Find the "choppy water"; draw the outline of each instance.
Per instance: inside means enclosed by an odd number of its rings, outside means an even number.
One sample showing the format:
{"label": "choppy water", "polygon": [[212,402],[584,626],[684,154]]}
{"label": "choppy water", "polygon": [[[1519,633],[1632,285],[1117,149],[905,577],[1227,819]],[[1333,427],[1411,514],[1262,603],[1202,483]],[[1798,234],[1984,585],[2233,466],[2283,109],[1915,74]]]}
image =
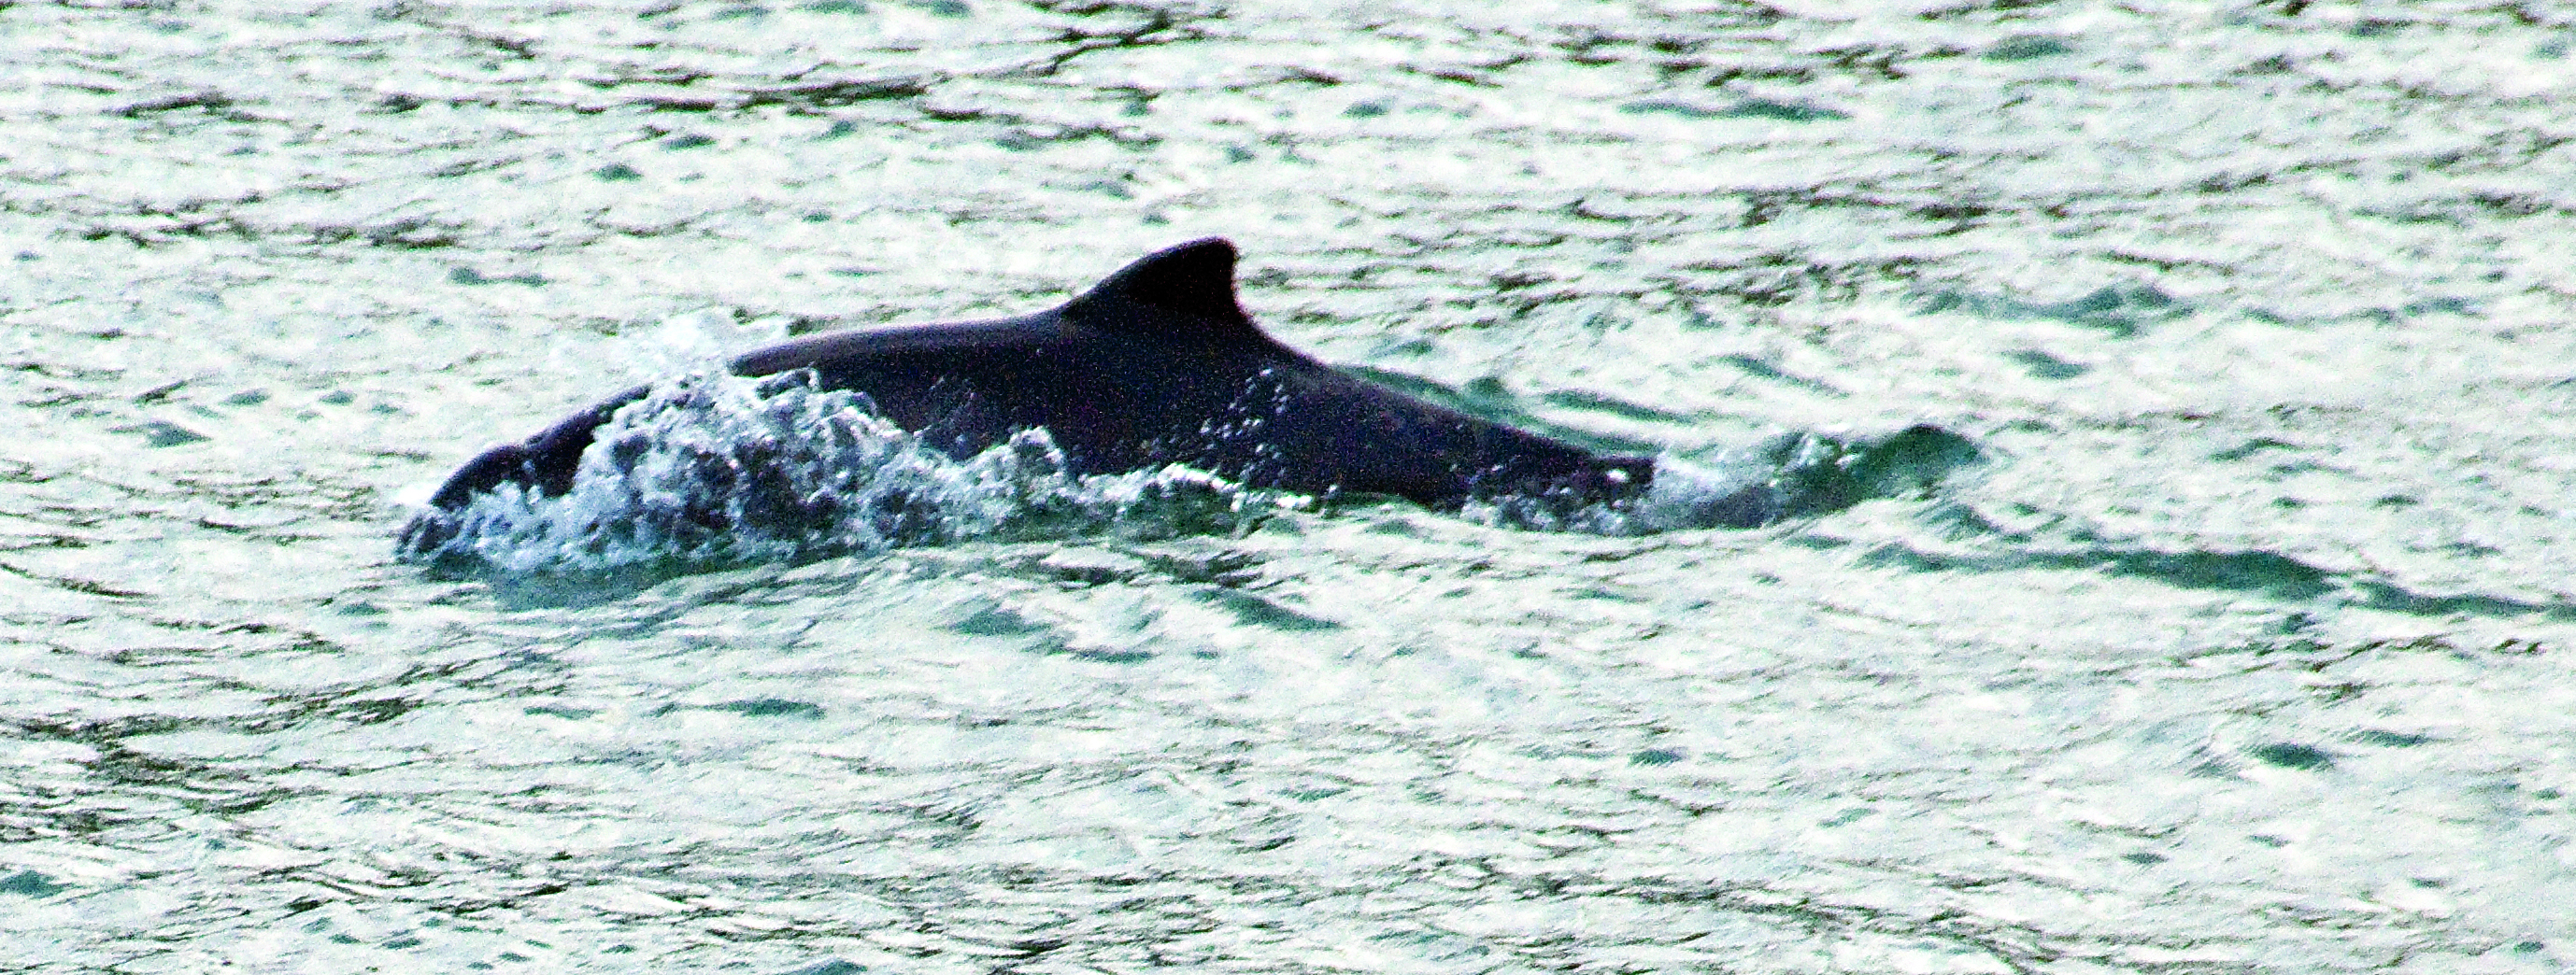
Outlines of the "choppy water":
{"label": "choppy water", "polygon": [[[2099,972],[2552,971],[2576,963],[2576,711],[2569,495],[2576,464],[2576,15],[2551,4],[1179,5],[878,1],[792,4],[0,7],[0,388],[0,969],[42,971],[1357,971]],[[1537,532],[1399,506],[1280,508],[1249,519],[1106,522],[619,580],[441,575],[396,560],[394,532],[456,463],[640,379],[669,379],[784,332],[1031,311],[1154,247],[1212,233],[1244,248],[1247,306],[1284,340],[1335,361],[1552,427],[1707,460],[1764,443],[1871,444],[1921,424],[1961,437],[1982,462],[1753,531]]]}

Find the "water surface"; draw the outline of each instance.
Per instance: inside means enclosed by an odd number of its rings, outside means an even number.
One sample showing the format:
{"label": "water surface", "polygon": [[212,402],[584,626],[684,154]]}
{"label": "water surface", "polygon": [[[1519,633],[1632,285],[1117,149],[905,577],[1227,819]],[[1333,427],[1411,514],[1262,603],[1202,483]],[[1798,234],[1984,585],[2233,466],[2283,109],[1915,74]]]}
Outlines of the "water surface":
{"label": "water surface", "polygon": [[[2550,972],[2576,962],[2570,560],[2576,229],[2575,22],[2538,4],[1184,4],[810,3],[11,6],[0,10],[0,256],[0,959],[23,971],[898,971]],[[1072,530],[618,579],[447,577],[395,560],[394,531],[455,464],[639,380],[670,379],[786,333],[1037,310],[1154,247],[1219,233],[1243,247],[1246,307],[1292,346],[1547,426],[1705,460],[1780,435],[1858,444],[1930,424],[1982,458],[1931,483],[1749,529],[1549,533],[1397,505],[1320,506],[1189,531]]]}

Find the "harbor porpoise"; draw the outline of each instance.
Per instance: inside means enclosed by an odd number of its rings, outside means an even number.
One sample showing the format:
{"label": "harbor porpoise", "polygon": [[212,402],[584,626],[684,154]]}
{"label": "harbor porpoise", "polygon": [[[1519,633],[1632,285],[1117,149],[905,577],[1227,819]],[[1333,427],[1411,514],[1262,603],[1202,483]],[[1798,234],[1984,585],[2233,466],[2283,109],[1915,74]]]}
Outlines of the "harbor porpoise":
{"label": "harbor porpoise", "polygon": [[[1074,475],[1110,474],[1182,464],[1249,486],[1315,494],[1358,493],[1396,496],[1450,510],[1477,499],[1525,498],[1560,509],[1633,498],[1647,490],[1656,470],[1651,457],[1598,455],[1581,447],[1436,405],[1332,368],[1267,336],[1238,305],[1235,290],[1236,248],[1225,239],[1208,237],[1140,258],[1061,306],[1017,318],[855,330],[807,336],[751,352],[731,361],[733,373],[757,377],[808,369],[817,388],[863,392],[884,418],[961,460],[1035,427],[1047,430]],[[595,431],[621,407],[647,396],[648,386],[622,392],[520,443],[495,447],[463,466],[431,497],[431,506],[453,512],[504,483],[556,496],[568,492]]]}

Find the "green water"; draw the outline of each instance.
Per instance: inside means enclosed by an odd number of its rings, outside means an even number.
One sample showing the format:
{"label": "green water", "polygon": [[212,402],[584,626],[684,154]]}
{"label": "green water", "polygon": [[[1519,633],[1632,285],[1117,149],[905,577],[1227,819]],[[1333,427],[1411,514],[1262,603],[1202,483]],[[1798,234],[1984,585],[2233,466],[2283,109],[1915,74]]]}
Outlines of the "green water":
{"label": "green water", "polygon": [[[1179,5],[869,3],[0,7],[0,510],[0,968],[35,971],[903,971],[2547,972],[2576,959],[2569,484],[2576,457],[2576,159],[2568,14],[2537,4]],[[1760,528],[1614,537],[1509,530],[1401,505],[1286,513],[1234,532],[975,543],[678,576],[642,591],[437,578],[394,561],[392,533],[455,464],[610,393],[794,332],[1033,311],[1151,249],[1208,234],[1243,248],[1246,308],[1295,347],[1535,424],[1699,458],[1782,431],[1865,440],[1930,423],[1984,458],[1933,485]]]}

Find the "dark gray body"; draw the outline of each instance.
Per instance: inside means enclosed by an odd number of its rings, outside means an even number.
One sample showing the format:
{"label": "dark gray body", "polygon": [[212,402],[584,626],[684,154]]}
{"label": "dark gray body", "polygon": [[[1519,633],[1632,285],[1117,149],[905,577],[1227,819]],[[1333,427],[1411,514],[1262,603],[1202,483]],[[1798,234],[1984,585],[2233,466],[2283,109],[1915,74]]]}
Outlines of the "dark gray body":
{"label": "dark gray body", "polygon": [[[1013,319],[852,331],[807,337],[749,353],[732,362],[732,370],[749,377],[812,369],[821,388],[863,391],[887,418],[955,457],[967,458],[1028,428],[1046,427],[1076,474],[1115,473],[1182,463],[1250,486],[1313,493],[1351,492],[1394,495],[1441,508],[1480,498],[1517,497],[1568,505],[1623,499],[1644,491],[1654,474],[1651,458],[1597,456],[1576,446],[1460,413],[1333,370],[1263,334],[1236,303],[1233,276],[1237,251],[1213,237],[1147,255],[1061,307]],[[556,496],[566,492],[596,428],[646,391],[637,388],[583,412],[522,443],[495,448],[462,467],[432,498],[434,507],[454,510],[501,483],[519,483]]]}

